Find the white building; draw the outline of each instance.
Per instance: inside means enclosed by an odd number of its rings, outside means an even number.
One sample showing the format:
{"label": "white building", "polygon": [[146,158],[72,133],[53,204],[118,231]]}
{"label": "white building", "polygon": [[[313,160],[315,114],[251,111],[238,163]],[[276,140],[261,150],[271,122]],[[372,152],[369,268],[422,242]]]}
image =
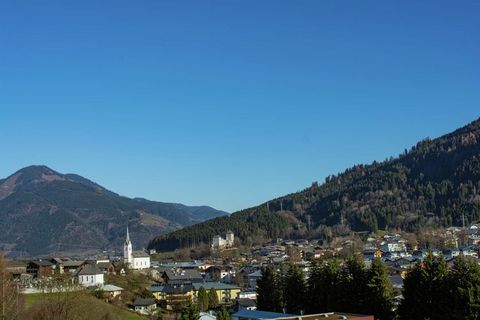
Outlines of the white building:
{"label": "white building", "polygon": [[104,283],[104,276],[103,272],[95,265],[87,264],[77,271],[78,283],[86,287],[90,287],[94,286],[98,287],[102,287]]}
{"label": "white building", "polygon": [[233,247],[234,241],[234,234],[231,230],[226,233],[226,237],[225,239],[223,238],[219,235],[214,236],[212,240],[212,249],[216,250],[221,249],[229,248]]}
{"label": "white building", "polygon": [[407,252],[405,244],[402,242],[389,242],[391,243],[387,243],[381,246],[380,250],[385,253],[388,252]]}
{"label": "white building", "polygon": [[131,269],[137,270],[146,269],[150,268],[150,256],[146,253],[142,251],[133,251],[133,247],[130,239],[128,227],[127,225],[126,235],[126,239],[124,245],[124,263]]}

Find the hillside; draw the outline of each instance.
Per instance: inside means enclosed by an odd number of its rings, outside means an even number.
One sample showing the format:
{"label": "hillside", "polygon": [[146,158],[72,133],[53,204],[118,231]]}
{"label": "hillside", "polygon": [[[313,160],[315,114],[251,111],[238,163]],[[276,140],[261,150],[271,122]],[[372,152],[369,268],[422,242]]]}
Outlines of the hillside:
{"label": "hillside", "polygon": [[162,251],[209,242],[213,235],[223,233],[230,228],[243,242],[252,243],[276,237],[316,237],[328,240],[334,235],[351,231],[374,231],[378,229],[399,228],[410,231],[414,231],[426,226],[460,226],[480,219],[480,119],[462,128],[434,140],[424,139],[395,158],[366,165],[357,165],[340,174],[327,177],[323,184],[314,183],[306,189],[233,214],[229,216],[214,219],[164,235],[156,236],[148,245]]}
{"label": "hillside", "polygon": [[29,166],[0,181],[0,250],[12,255],[35,255],[56,253],[120,248],[125,236],[125,228],[128,222],[134,245],[139,248],[146,246],[152,236],[175,230],[182,227],[227,214],[209,207],[190,207],[180,204],[156,202],[143,199],[132,199],[120,196],[85,178],[72,174],[61,174],[45,166]]}

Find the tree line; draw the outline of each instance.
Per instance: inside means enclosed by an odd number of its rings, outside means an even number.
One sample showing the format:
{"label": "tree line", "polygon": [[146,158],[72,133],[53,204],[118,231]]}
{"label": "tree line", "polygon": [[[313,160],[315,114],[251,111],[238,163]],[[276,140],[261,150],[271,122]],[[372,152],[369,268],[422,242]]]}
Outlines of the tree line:
{"label": "tree line", "polygon": [[387,271],[385,265],[379,260],[374,260],[370,268],[366,268],[362,260],[357,257],[351,257],[342,265],[336,259],[328,259],[314,262],[306,280],[304,272],[292,263],[286,271],[276,270],[274,266],[269,265],[262,268],[262,276],[257,282],[257,308],[261,310],[299,314],[303,313],[310,314],[337,311],[364,314],[375,314],[380,319],[392,319],[394,306],[393,301],[393,288],[387,277]]}
{"label": "tree line", "polygon": [[324,227],[344,226],[356,231],[372,231],[391,229],[399,229],[409,232],[416,232],[427,226],[434,228],[441,227],[460,226],[480,220],[480,119],[454,132],[433,140],[425,139],[396,157],[365,165],[356,165],[337,175],[326,177],[324,184],[314,183],[309,188],[268,202],[256,207],[237,212],[231,215],[215,219],[179,230],[153,239],[149,246],[160,251],[165,251],[196,246],[200,243],[209,243],[214,235],[223,233],[231,228],[244,244],[258,239],[293,238],[314,238],[328,241],[329,237]]}
{"label": "tree line", "polygon": [[393,287],[388,278],[387,268],[380,259],[375,259],[368,268],[359,257],[352,257],[343,262],[333,259],[320,260],[314,263],[307,279],[301,269],[294,265],[290,265],[287,270],[270,265],[262,267],[262,276],[257,282],[257,306],[258,310],[296,314],[310,314],[337,311],[352,313],[374,315],[376,319],[382,320],[469,319],[480,319],[480,268],[478,264],[461,256],[457,258],[450,269],[443,257],[435,257],[430,253],[423,262],[418,262],[407,272],[400,302],[395,304]]}

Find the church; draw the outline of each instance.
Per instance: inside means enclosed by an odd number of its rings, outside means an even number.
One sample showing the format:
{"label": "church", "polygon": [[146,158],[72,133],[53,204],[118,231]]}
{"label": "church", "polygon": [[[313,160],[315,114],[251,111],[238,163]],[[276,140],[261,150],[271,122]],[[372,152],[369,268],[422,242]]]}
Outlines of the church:
{"label": "church", "polygon": [[128,227],[127,225],[126,234],[126,239],[124,245],[124,262],[128,267],[130,269],[137,270],[146,269],[150,268],[150,256],[146,252],[140,251],[133,251],[132,243],[130,239]]}

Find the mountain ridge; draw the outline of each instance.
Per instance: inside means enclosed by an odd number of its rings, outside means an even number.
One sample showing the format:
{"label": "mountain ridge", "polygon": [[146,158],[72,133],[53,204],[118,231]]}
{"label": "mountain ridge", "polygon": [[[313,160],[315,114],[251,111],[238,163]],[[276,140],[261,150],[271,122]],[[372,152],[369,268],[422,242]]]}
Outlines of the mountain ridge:
{"label": "mountain ridge", "polygon": [[205,206],[195,206],[191,207],[180,204],[159,202],[144,199],[140,200],[121,196],[88,179],[76,174],[62,174],[44,165],[35,165],[23,168],[5,178],[0,180],[0,229],[7,230],[0,235],[0,249],[10,255],[20,254],[31,255],[49,254],[53,252],[62,252],[110,250],[119,248],[124,239],[125,227],[128,222],[134,244],[138,247],[145,246],[150,237],[157,233],[164,233],[214,217],[224,215],[228,213]]}
{"label": "mountain ridge", "polygon": [[469,124],[435,139],[424,139],[420,141],[408,151],[401,153],[398,157],[365,165],[356,165],[336,175],[328,176],[323,184],[314,183],[308,188],[265,202],[258,206],[236,212],[227,217],[221,217],[153,238],[148,247],[163,251],[208,243],[213,235],[223,233],[228,229],[232,229],[244,243],[250,244],[278,237],[316,237],[329,242],[334,236],[354,231],[375,231],[379,229],[397,228],[409,231],[415,231],[427,226],[433,227],[459,225],[465,220],[469,222],[480,220],[480,118]]}

